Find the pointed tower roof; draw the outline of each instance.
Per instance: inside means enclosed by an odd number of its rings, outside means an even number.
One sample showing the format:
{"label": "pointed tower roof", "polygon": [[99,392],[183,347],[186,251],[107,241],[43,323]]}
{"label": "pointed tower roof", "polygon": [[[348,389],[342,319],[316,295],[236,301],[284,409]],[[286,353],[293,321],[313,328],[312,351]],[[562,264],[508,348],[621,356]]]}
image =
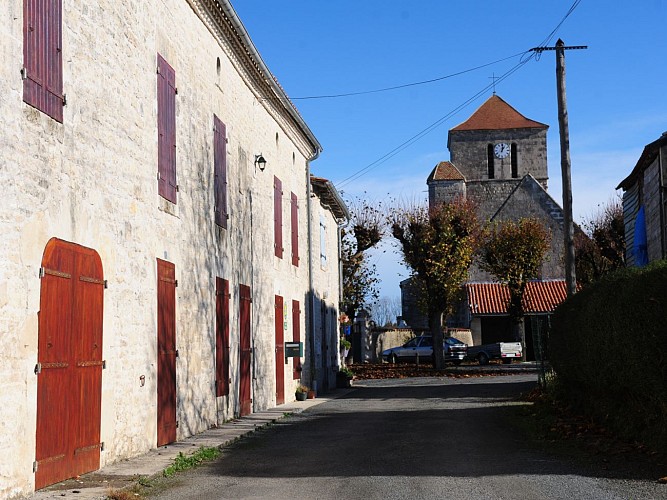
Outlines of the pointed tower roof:
{"label": "pointed tower roof", "polygon": [[500,97],[494,94],[486,101],[465,121],[450,130],[450,131],[479,130],[496,130],[507,129],[534,128],[547,129],[548,125],[529,119],[522,115]]}

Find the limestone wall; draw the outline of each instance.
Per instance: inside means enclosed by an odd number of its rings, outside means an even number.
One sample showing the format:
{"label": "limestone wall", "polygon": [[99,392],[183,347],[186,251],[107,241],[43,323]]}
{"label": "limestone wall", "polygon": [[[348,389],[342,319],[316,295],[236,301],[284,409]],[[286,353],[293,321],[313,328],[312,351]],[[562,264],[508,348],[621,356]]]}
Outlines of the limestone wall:
{"label": "limestone wall", "polygon": [[[263,88],[239,52],[205,12],[202,2],[177,0],[112,0],[63,2],[63,74],[67,102],[62,125],[23,102],[20,69],[23,65],[23,1],[1,0],[6,22],[0,23],[0,180],[3,186],[0,216],[4,237],[0,243],[0,373],[4,383],[0,401],[0,448],[13,459],[0,461],[0,498],[22,495],[33,490],[32,464],[35,459],[36,375],[40,281],[38,274],[46,242],[55,237],[94,249],[100,254],[108,287],[104,295],[102,403],[101,439],[105,444],[101,466],[143,452],[156,445],[156,335],[157,257],[175,264],[177,283],[176,311],[178,440],[238,415],[239,284],[251,287],[252,396],[254,411],[275,405],[274,295],[302,302],[301,335],[306,342],[306,295],[308,290],[306,165],[316,148],[290,115],[262,96]],[[159,196],[157,190],[157,137],[156,57],[159,52],[176,71],[176,173],[179,190],[175,206]],[[215,276],[230,281],[231,388],[229,397],[215,398]],[[213,113],[227,125],[227,145],[229,226],[223,230],[213,222]],[[283,181],[283,260],[273,256],[273,175]],[[290,255],[290,195],[293,191],[299,199],[299,267],[292,265]],[[338,276],[335,265],[318,277],[318,291],[335,310],[339,298],[329,274]],[[262,153],[268,164],[263,173],[254,166],[254,155]],[[291,369],[286,368],[286,396],[290,398]]]}

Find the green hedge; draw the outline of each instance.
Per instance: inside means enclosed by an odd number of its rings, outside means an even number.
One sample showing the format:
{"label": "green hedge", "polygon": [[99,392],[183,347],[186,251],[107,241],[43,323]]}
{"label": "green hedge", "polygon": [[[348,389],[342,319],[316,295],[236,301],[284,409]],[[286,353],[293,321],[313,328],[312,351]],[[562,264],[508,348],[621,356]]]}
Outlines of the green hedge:
{"label": "green hedge", "polygon": [[662,260],[644,268],[623,269],[586,288],[561,304],[554,314],[549,339],[549,358],[556,373],[561,395],[580,410],[592,415],[607,425],[610,429],[627,438],[640,441],[654,449],[667,449],[667,261]]}

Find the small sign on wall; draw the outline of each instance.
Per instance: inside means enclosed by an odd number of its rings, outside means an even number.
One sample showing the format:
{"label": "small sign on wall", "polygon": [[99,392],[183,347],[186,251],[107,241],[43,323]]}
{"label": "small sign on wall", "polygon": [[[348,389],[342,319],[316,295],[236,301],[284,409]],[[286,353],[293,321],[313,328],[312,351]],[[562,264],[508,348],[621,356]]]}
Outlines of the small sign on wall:
{"label": "small sign on wall", "polygon": [[284,342],[285,358],[294,357],[303,357],[303,342]]}

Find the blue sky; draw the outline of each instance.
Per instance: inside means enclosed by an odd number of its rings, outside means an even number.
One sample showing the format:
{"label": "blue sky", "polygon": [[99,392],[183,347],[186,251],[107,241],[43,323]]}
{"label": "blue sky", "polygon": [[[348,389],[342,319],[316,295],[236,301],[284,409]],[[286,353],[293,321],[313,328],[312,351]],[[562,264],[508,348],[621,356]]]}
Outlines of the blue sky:
{"label": "blue sky", "polygon": [[[231,0],[266,65],[273,72],[325,149],[312,166],[313,173],[331,180],[346,194],[381,201],[388,197],[411,200],[426,199],[426,178],[436,163],[450,158],[446,145],[448,130],[469,117],[492,93],[492,76],[503,76],[520,62],[520,56],[506,59],[543,43],[568,12],[575,0],[339,0]],[[569,115],[574,220],[581,221],[616,194],[615,187],[632,170],[644,146],[667,132],[667,0],[581,0],[548,44],[552,47],[560,36],[567,45],[587,45],[589,49],[566,52],[567,99]],[[562,205],[554,52],[544,52],[539,60],[532,59],[496,85],[496,93],[528,118],[548,124],[549,193]],[[398,282],[409,275],[389,241],[373,257],[382,278],[381,295],[399,296]],[[499,63],[431,83],[391,91],[328,99],[300,99],[306,97],[368,91],[444,77],[504,59]],[[415,143],[368,170],[366,174],[344,185],[340,182],[374,163],[438,120],[442,123]],[[478,94],[477,98],[452,117],[450,113]]]}

